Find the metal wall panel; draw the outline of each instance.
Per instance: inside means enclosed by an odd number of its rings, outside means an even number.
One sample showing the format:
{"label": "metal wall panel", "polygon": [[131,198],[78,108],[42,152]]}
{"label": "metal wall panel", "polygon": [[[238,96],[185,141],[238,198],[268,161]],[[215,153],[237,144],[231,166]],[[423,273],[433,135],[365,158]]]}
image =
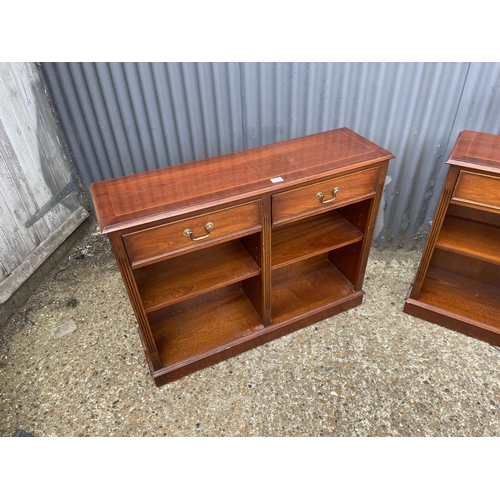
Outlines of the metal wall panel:
{"label": "metal wall panel", "polygon": [[57,104],[58,110],[78,167],[87,186],[92,182],[208,157],[243,149],[242,118],[240,91],[240,68],[238,63],[45,63],[42,67]]}
{"label": "metal wall panel", "polygon": [[498,131],[500,63],[297,63],[44,63],[43,68],[79,169],[87,186],[94,181],[230,152],[346,126],[393,152],[397,156],[390,164],[383,201],[375,233],[375,242],[378,247],[407,248],[422,247],[434,213],[447,169],[444,162],[460,130],[466,128],[485,131]]}

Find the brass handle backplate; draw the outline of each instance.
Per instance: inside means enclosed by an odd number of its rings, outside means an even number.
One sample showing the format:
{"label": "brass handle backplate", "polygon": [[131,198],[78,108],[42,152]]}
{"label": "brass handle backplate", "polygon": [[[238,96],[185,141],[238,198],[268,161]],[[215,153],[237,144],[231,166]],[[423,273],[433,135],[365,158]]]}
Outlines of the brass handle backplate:
{"label": "brass handle backplate", "polygon": [[185,229],[183,233],[185,236],[189,236],[190,237],[192,241],[197,241],[205,239],[209,237],[210,235],[210,231],[214,228],[214,224],[212,222],[208,222],[205,226],[205,231],[206,229],[207,234],[199,237],[194,238],[193,231],[189,228]]}
{"label": "brass handle backplate", "polygon": [[320,203],[324,204],[333,202],[336,198],[336,194],[340,191],[340,188],[339,187],[335,187],[332,191],[333,198],[332,196],[332,198],[328,200],[324,200],[324,195],[321,191],[316,194],[316,198],[319,199]]}

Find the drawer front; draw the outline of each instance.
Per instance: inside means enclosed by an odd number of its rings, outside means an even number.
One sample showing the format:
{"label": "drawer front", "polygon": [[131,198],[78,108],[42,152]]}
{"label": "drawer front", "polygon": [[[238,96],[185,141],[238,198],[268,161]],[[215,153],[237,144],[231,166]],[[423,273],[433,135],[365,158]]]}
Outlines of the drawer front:
{"label": "drawer front", "polygon": [[324,211],[375,194],[378,175],[378,167],[352,174],[338,177],[274,195],[272,199],[272,212],[273,224],[276,224],[314,213]]}
{"label": "drawer front", "polygon": [[225,209],[208,213],[124,235],[123,239],[132,267],[136,268],[159,261],[170,255],[208,245],[215,241],[237,237],[241,234],[247,234],[253,231],[258,231],[261,226],[261,218],[260,201],[256,201]]}
{"label": "drawer front", "polygon": [[496,210],[500,210],[500,178],[487,175],[473,173],[461,171],[458,178],[452,197],[454,201],[470,203],[479,206]]}

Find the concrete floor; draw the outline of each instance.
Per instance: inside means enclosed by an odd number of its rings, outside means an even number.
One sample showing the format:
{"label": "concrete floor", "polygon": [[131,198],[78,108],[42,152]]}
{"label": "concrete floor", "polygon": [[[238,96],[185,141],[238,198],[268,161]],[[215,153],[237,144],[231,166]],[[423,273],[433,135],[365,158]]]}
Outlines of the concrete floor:
{"label": "concrete floor", "polygon": [[493,346],[403,314],[403,303],[421,256],[416,252],[380,252],[372,248],[364,286],[366,294],[362,305],[158,389],[149,373],[137,332],[137,325],[108,242],[93,226],[82,242],[70,252],[1,331],[0,360],[1,391],[0,436],[12,436],[17,428],[36,436],[500,436],[500,352]]}

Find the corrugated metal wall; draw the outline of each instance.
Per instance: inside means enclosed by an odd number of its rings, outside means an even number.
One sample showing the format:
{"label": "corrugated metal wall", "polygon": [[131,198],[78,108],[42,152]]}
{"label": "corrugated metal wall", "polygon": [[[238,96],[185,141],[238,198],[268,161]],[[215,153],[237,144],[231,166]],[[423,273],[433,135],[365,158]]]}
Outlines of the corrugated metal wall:
{"label": "corrugated metal wall", "polygon": [[379,248],[422,247],[433,216],[447,169],[444,162],[459,132],[465,128],[500,134],[499,108],[500,63],[43,63],[43,71],[54,98],[79,170],[86,185],[95,181],[221,154],[346,126],[393,152],[397,158],[390,163],[383,204],[376,229],[376,243]]}

